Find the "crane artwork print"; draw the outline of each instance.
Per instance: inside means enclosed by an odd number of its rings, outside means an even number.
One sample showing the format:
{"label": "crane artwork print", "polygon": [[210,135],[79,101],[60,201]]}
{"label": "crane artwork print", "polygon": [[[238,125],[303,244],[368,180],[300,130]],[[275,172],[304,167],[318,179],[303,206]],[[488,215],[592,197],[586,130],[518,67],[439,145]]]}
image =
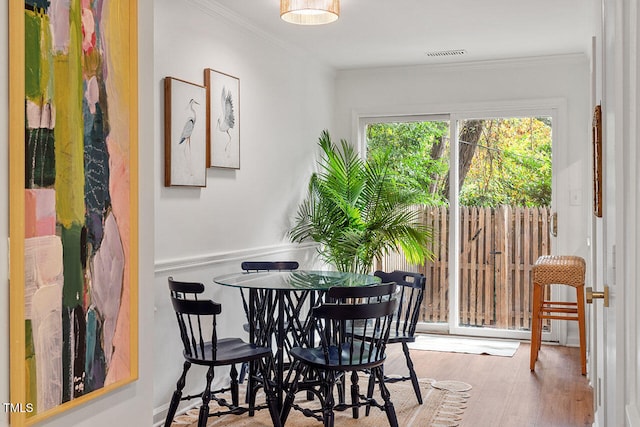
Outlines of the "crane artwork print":
{"label": "crane artwork print", "polygon": [[172,77],[165,77],[165,186],[189,186],[206,187],[207,147],[207,131],[205,110],[207,105],[206,86]]}
{"label": "crane artwork print", "polygon": [[188,104],[188,109],[190,109],[193,115],[188,118],[185,123],[178,143],[181,144],[185,143],[185,156],[188,163],[190,163],[191,147],[191,135],[195,126],[196,120],[196,111],[193,106],[194,104],[199,105],[199,103],[192,98]]}
{"label": "crane artwork print", "polygon": [[226,133],[228,140],[225,146],[225,152],[227,152],[232,140],[230,130],[234,128],[235,120],[232,95],[230,90],[225,86],[223,86],[221,94],[221,114],[217,121],[217,127],[220,132]]}
{"label": "crane artwork print", "polygon": [[205,85],[207,89],[208,109],[207,123],[209,143],[209,153],[208,166],[235,169],[240,169],[240,85],[239,78],[207,67],[205,71]]}

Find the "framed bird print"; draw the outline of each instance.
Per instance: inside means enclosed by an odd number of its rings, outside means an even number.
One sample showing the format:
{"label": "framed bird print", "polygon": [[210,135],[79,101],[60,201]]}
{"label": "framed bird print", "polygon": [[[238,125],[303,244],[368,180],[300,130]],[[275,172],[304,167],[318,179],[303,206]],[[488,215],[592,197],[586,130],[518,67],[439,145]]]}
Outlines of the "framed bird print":
{"label": "framed bird print", "polygon": [[206,135],[206,87],[171,77],[165,77],[165,89],[165,186],[183,186],[206,187],[207,150]]}
{"label": "framed bird print", "polygon": [[240,97],[239,78],[211,69],[205,69],[205,85],[207,89],[207,95],[208,145],[207,166],[234,169],[240,169]]}

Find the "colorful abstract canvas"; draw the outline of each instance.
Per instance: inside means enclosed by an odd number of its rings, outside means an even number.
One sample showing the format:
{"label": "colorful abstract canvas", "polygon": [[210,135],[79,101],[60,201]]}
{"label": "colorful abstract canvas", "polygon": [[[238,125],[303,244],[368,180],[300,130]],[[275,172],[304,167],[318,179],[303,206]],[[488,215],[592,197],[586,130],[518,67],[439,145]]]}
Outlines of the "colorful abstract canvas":
{"label": "colorful abstract canvas", "polygon": [[[11,81],[24,82],[23,99],[11,99],[11,104],[23,104],[24,160],[11,165],[11,191],[22,191],[23,230],[12,229],[10,238],[21,236],[24,268],[21,275],[12,274],[12,288],[16,278],[22,279],[20,320],[12,313],[12,331],[21,328],[23,334],[21,371],[23,384],[16,386],[12,376],[12,399],[30,409],[14,416],[17,425],[34,422],[73,404],[131,381],[137,377],[136,327],[137,233],[137,79],[135,35],[136,3],[125,0],[24,0],[21,12],[13,4],[10,17],[24,20],[22,41],[11,44],[11,55],[24,54],[24,72],[20,75],[12,68]],[[12,208],[12,225],[18,211]],[[20,184],[15,180],[21,174]]]}

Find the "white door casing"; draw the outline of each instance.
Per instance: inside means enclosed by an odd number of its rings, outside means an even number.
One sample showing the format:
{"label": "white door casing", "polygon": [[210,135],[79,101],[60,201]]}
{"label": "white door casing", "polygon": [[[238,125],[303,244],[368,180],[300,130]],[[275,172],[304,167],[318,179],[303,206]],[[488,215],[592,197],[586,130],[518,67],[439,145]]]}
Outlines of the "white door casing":
{"label": "white door casing", "polygon": [[595,359],[591,361],[596,377],[592,378],[596,395],[595,426],[640,426],[640,370],[639,333],[637,308],[640,304],[640,293],[637,289],[638,247],[639,232],[637,224],[639,208],[638,201],[638,163],[640,159],[637,147],[639,131],[638,110],[638,29],[639,14],[637,0],[601,0],[602,18],[600,32],[602,49],[596,49],[596,73],[601,70],[603,121],[604,201],[602,222],[596,221],[593,228],[598,236],[601,228],[603,237],[594,250],[594,261],[602,260],[602,271],[597,274],[594,289],[608,285],[610,289],[610,307],[604,309],[599,301],[594,301],[593,329],[594,333]]}

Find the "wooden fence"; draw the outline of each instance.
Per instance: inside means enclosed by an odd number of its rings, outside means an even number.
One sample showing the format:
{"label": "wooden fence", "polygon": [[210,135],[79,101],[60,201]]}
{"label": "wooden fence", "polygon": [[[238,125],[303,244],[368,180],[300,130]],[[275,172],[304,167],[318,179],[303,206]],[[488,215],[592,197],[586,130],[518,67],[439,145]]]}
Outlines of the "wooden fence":
{"label": "wooden fence", "polygon": [[[530,329],[532,284],[531,268],[540,255],[550,254],[549,228],[550,224],[550,211],[548,207],[530,208],[503,206],[496,208],[464,207],[460,208],[460,244],[459,267],[460,325],[489,327],[515,330]],[[383,259],[378,267],[387,271],[398,269],[423,272],[427,279],[427,289],[423,303],[421,320],[425,322],[448,322],[449,250],[449,207],[417,206],[421,220],[433,230],[434,238],[432,249],[435,255],[434,259],[420,266],[408,265],[401,254],[390,254]]]}

